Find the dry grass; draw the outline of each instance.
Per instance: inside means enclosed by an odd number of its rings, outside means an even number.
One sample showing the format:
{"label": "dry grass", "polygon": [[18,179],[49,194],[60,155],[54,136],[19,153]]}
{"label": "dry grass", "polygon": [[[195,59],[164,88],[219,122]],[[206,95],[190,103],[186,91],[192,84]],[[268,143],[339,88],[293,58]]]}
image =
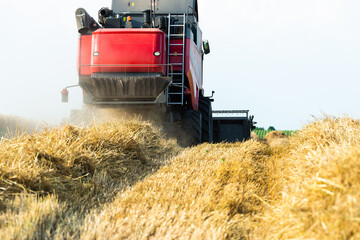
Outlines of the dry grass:
{"label": "dry grass", "polygon": [[265,135],[264,140],[272,147],[278,147],[285,146],[289,144],[289,137],[282,132],[280,131],[271,131]]}
{"label": "dry grass", "polygon": [[282,192],[282,200],[275,204],[262,216],[260,225],[254,235],[256,239],[360,239],[360,129],[360,122],[347,117],[337,118],[328,117],[323,120],[319,120],[307,126],[290,141],[290,152],[284,157],[288,163],[284,169],[285,186]]}
{"label": "dry grass", "polygon": [[[278,195],[279,183],[276,163],[269,158],[271,153],[267,145],[258,142],[250,141],[245,143],[212,145],[206,144],[187,150],[172,160],[171,164],[160,169],[156,174],[137,184],[134,188],[119,195],[114,202],[106,206],[102,212],[96,213],[88,219],[83,235],[83,239],[120,239],[124,238],[135,239],[176,239],[180,238],[187,239],[219,239],[225,237],[234,237],[241,236],[249,230],[250,226],[242,226],[238,229],[233,223],[234,219],[245,219],[253,214],[263,211],[264,206]],[[229,231],[235,227],[237,232]]]}
{"label": "dry grass", "polygon": [[339,118],[326,117],[309,125],[282,144],[272,144],[265,142],[278,137],[270,136],[266,141],[252,140],[243,143],[227,144],[205,144],[187,149],[166,162],[166,158],[181,151],[175,143],[164,140],[158,131],[148,123],[133,121],[111,122],[84,128],[65,127],[30,136],[26,135],[0,143],[0,192],[2,211],[0,218],[0,239],[199,239],[360,239],[360,123],[347,117]]}
{"label": "dry grass", "polygon": [[[167,141],[162,138],[158,129],[154,128],[151,124],[134,120],[123,122],[112,122],[96,125],[89,128],[81,128],[66,126],[55,129],[49,130],[33,135],[24,134],[12,139],[4,139],[0,144],[0,206],[6,217],[14,215],[14,211],[9,212],[16,196],[22,193],[38,195],[40,206],[43,202],[42,197],[54,193],[58,199],[66,205],[66,210],[56,217],[53,223],[61,225],[60,229],[56,227],[56,232],[48,229],[37,229],[36,231],[49,230],[52,238],[64,228],[68,230],[60,234],[67,234],[69,230],[73,236],[78,236],[82,219],[88,211],[110,200],[120,191],[143,179],[146,175],[151,174],[164,164],[165,159],[177,153],[180,149],[174,141]],[[38,216],[30,216],[25,208],[18,208],[18,214],[28,218],[29,223]],[[38,206],[38,215],[46,214],[47,209]],[[13,232],[18,232],[15,228]]]}
{"label": "dry grass", "polygon": [[54,230],[57,229],[55,223],[59,222],[59,217],[64,209],[64,204],[59,203],[57,199],[52,195],[38,200],[35,195],[21,195],[15,197],[12,202],[8,207],[6,214],[0,215],[0,239],[50,239]]}

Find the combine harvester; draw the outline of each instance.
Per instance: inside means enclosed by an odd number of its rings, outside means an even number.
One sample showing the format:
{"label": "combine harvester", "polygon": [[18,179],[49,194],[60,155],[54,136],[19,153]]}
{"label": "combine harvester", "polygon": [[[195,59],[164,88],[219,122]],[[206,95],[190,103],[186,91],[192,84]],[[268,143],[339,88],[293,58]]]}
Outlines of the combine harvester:
{"label": "combine harvester", "polygon": [[[98,13],[98,23],[82,8],[76,10],[77,29],[80,34],[78,60],[79,85],[83,90],[83,96],[84,108],[90,109],[99,108],[120,108],[134,110],[154,112],[160,115],[170,123],[180,123],[183,128],[190,131],[197,143],[205,142],[240,141],[249,138],[253,127],[253,116],[249,116],[247,111],[212,111],[213,96],[209,97],[204,96],[203,81],[203,63],[204,55],[210,53],[209,41],[202,39],[202,32],[198,23],[198,5],[196,0],[112,0],[112,9],[106,8],[101,8]],[[68,87],[62,91],[63,103],[68,101]]]}

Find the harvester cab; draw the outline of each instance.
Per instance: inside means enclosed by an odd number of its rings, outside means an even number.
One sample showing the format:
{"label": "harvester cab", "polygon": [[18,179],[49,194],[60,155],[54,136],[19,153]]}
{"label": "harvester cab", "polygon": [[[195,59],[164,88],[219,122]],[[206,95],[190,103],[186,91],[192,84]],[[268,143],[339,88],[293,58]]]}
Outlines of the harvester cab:
{"label": "harvester cab", "polygon": [[[75,13],[78,31],[80,35],[79,42],[78,63],[79,85],[84,91],[84,105],[88,107],[149,108],[153,106],[161,106],[170,122],[181,121],[186,129],[190,130],[198,142],[213,142],[212,97],[204,97],[203,80],[203,65],[204,55],[210,53],[209,41],[202,39],[202,32],[198,23],[198,0],[150,0],[140,0],[136,1],[122,0],[113,0],[111,8],[101,8],[98,13],[98,23],[82,8],[77,9]],[[247,133],[245,138],[249,138],[251,129],[244,129]],[[67,101],[67,94],[64,95],[63,99]],[[248,117],[246,121],[251,121]]]}

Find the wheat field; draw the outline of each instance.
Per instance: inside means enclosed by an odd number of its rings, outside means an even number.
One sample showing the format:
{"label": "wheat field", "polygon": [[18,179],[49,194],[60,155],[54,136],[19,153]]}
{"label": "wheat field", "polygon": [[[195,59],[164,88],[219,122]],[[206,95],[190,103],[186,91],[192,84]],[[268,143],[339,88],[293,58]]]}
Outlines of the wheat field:
{"label": "wheat field", "polygon": [[112,121],[81,128],[67,125],[30,135],[25,133],[10,139],[3,139],[0,143],[0,239],[7,239],[360,239],[360,122],[348,117],[335,118],[325,117],[309,124],[293,136],[285,137],[274,133],[263,140],[257,139],[236,143],[204,144],[190,148],[182,148],[173,140],[164,139],[162,131],[149,122],[134,120]]}

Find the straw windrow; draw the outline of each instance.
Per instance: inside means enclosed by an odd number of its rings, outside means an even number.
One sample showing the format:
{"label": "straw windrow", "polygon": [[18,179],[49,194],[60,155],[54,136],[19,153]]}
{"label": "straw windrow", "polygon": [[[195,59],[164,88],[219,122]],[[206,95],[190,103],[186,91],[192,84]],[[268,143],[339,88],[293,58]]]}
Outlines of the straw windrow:
{"label": "straw windrow", "polygon": [[[164,164],[164,160],[177,153],[180,149],[174,141],[168,141],[161,138],[160,132],[149,123],[133,120],[129,121],[110,122],[102,124],[96,124],[88,128],[80,128],[69,126],[48,130],[32,135],[25,134],[11,139],[4,139],[0,144],[0,206],[5,215],[14,215],[11,211],[15,197],[25,193],[43,197],[53,194],[71,210],[62,212],[63,216],[55,216],[56,224],[64,224],[65,229],[73,224],[65,221],[73,221],[69,217],[79,214],[75,221],[79,226],[70,226],[78,231],[81,220],[86,213],[100,204],[112,200],[116,193],[134,184],[155,171]],[[27,212],[28,203],[20,210]],[[5,223],[0,226],[6,229],[10,226]],[[64,221],[58,219],[67,216]],[[43,230],[34,228],[37,232]],[[42,216],[41,210],[38,217]],[[42,205],[42,200],[38,203]]]}
{"label": "straw windrow", "polygon": [[339,118],[326,117],[307,126],[290,140],[290,152],[286,155],[287,165],[283,170],[285,178],[281,201],[271,207],[262,218],[255,235],[257,239],[360,239],[360,164],[360,122],[347,117]]}

